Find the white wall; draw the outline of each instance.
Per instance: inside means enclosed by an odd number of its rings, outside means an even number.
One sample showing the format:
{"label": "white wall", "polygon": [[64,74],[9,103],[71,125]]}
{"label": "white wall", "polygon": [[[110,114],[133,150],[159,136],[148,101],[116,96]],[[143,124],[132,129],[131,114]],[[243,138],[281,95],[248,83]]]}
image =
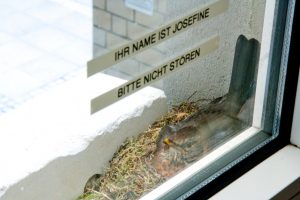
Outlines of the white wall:
{"label": "white wall", "polygon": [[[198,92],[195,99],[204,98],[214,98],[227,93],[230,81],[233,62],[234,52],[236,41],[239,35],[242,34],[249,38],[254,38],[261,42],[262,27],[264,16],[265,4],[265,0],[237,1],[231,0],[229,10],[225,13],[215,17],[192,28],[167,41],[166,47],[170,56],[175,55],[184,50],[215,34],[217,34],[221,37],[220,48],[207,57],[187,66],[175,74],[169,77],[164,80],[164,90],[168,98],[169,102],[181,102],[187,99],[196,89]],[[203,1],[194,0],[188,1],[172,0],[168,0],[167,14],[167,18],[171,19],[189,12],[190,10],[212,1],[207,0]]]}

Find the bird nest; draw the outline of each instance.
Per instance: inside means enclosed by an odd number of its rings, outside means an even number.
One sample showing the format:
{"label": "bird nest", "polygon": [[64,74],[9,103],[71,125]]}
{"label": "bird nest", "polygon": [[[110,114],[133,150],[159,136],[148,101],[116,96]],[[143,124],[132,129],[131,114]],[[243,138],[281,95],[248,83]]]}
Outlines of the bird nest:
{"label": "bird nest", "polygon": [[119,200],[128,199],[136,199],[150,191],[165,181],[167,179],[155,171],[155,168],[150,164],[151,159],[155,156],[154,153],[158,147],[159,138],[161,129],[166,125],[175,124],[191,115],[199,110],[199,108],[195,102],[190,102],[188,101],[172,107],[168,113],[160,119],[156,121],[145,131],[135,137],[129,138],[122,144],[111,160],[108,167],[102,175],[95,176],[93,180],[90,180],[86,185],[84,194],[79,197],[78,200],[94,200],[121,199]]}

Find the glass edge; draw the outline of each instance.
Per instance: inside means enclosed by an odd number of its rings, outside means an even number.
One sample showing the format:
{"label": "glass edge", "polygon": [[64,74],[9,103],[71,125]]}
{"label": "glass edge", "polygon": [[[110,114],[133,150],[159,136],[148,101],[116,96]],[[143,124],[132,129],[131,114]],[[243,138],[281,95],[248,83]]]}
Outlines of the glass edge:
{"label": "glass edge", "polygon": [[295,6],[296,1],[294,0],[289,0],[286,21],[284,36],[283,43],[282,55],[281,59],[279,77],[277,96],[276,102],[275,105],[275,111],[273,127],[273,137],[277,137],[279,135],[279,131],[281,118],[281,114],[283,102],[285,85],[286,79],[287,69],[289,57],[290,46],[292,30]]}
{"label": "glass edge", "polygon": [[[268,75],[268,85],[266,93],[268,97],[265,99],[263,113],[263,129],[267,132],[273,133],[274,138],[278,135],[282,104],[283,96],[283,92],[285,84],[285,77],[287,69],[287,65],[289,53],[289,48],[291,31],[292,27],[293,15],[295,7],[295,0],[291,0],[287,1],[283,0],[276,0],[275,12],[276,18],[273,27],[272,40],[271,44],[272,54],[272,59],[269,65]],[[279,84],[269,84],[273,82],[278,83]],[[282,22],[284,24],[282,27]],[[277,74],[276,76],[273,74]]]}

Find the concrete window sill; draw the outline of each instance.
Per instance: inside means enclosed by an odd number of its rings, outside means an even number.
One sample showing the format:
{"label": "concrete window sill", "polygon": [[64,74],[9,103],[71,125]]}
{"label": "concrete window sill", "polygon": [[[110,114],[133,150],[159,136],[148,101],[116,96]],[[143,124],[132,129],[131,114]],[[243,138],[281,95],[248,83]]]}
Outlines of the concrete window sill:
{"label": "concrete window sill", "polygon": [[90,97],[105,91],[122,83],[122,80],[103,74],[99,74],[88,79],[83,75],[39,97],[34,99],[15,110],[0,117],[0,200],[7,200],[17,199],[28,200],[40,199],[59,200],[73,199],[82,193],[85,184],[89,177],[96,173],[101,173],[114,153],[126,138],[137,134],[143,131],[155,120],[167,112],[166,95],[160,90],[148,87],[127,98],[116,103],[93,115],[90,115],[89,106]]}

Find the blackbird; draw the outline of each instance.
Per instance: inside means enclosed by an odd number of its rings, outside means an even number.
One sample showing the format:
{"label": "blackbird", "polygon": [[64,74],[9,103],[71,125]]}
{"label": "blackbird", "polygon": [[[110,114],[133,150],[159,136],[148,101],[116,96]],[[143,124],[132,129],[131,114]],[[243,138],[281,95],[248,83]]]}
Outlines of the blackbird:
{"label": "blackbird", "polygon": [[221,142],[225,138],[230,136],[246,125],[237,119],[225,114],[226,112],[226,95],[211,102],[208,106],[181,122],[175,125],[166,125],[160,132],[160,136],[157,145],[157,149],[154,154],[154,158],[152,159],[152,163],[157,172],[164,177],[170,177],[190,164],[197,160]]}
{"label": "blackbird", "polygon": [[200,158],[211,150],[248,126],[252,119],[253,102],[254,96],[258,57],[259,53],[259,42],[254,39],[247,40],[245,36],[241,35],[237,41],[234,60],[229,89],[227,94],[213,100],[207,105],[191,116],[175,125],[167,125],[161,129],[156,151],[152,160],[152,165],[161,176],[168,178],[174,175],[184,168]]}

